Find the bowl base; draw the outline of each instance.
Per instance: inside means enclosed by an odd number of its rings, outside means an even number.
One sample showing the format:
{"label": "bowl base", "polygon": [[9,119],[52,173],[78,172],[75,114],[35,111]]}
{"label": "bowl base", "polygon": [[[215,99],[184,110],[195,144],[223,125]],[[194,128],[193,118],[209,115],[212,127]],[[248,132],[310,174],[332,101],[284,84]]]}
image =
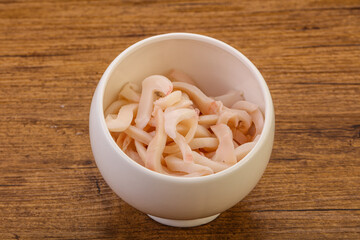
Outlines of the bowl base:
{"label": "bowl base", "polygon": [[209,223],[210,222],[217,218],[220,214],[220,213],[215,215],[203,218],[187,220],[177,220],[161,218],[150,215],[147,215],[151,218],[157,222],[158,222],[165,225],[176,227],[193,227],[198,226]]}

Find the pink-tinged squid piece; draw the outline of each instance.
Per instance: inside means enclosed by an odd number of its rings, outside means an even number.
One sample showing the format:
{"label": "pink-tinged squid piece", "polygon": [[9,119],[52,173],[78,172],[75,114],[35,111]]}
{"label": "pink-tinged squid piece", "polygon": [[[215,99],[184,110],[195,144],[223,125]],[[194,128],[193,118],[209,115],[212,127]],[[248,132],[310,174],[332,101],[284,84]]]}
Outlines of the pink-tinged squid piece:
{"label": "pink-tinged squid piece", "polygon": [[203,137],[212,137],[213,135],[207,128],[202,125],[198,125],[195,133],[194,137],[198,138]]}
{"label": "pink-tinged squid piece", "polygon": [[241,145],[235,149],[235,153],[237,160],[238,161],[239,161],[243,158],[252,150],[256,143],[254,142],[247,142],[249,143],[245,143]]}
{"label": "pink-tinged squid piece", "polygon": [[110,114],[117,114],[122,106],[123,106],[129,103],[128,101],[124,100],[118,100],[114,102],[109,105],[106,109],[104,113],[104,116],[108,116]]}
{"label": "pink-tinged squid piece", "polygon": [[123,132],[120,132],[116,140],[117,145],[121,148],[122,148],[124,140],[127,135]]}
{"label": "pink-tinged squid piece", "polygon": [[134,114],[135,114],[138,107],[138,104],[128,104],[121,107],[118,114],[117,115],[111,114],[107,115],[107,116],[105,120],[107,126],[110,131],[115,132],[121,132],[126,130],[130,125],[133,119]]}
{"label": "pink-tinged squid piece", "polygon": [[[213,135],[207,128],[202,125],[198,125],[196,129],[196,131],[194,137],[200,138],[203,137],[212,137]],[[181,123],[177,125],[177,130],[180,134],[185,135],[188,131],[188,127]]]}
{"label": "pink-tinged squid piece", "polygon": [[159,107],[163,110],[177,103],[182,99],[182,95],[181,91],[175,91],[164,97],[160,98],[154,102],[154,106],[155,105]]}
{"label": "pink-tinged squid piece", "polygon": [[136,151],[136,150],[133,149],[133,147],[129,147],[131,148],[125,149],[127,150],[123,152],[133,160],[139,164],[143,166],[145,166],[144,162]]}
{"label": "pink-tinged squid piece", "polygon": [[174,82],[184,82],[189,84],[196,85],[192,78],[185,73],[179,70],[176,70],[174,69],[170,71],[169,75],[168,75],[170,79]]}
{"label": "pink-tinged squid piece", "polygon": [[257,136],[261,134],[263,128],[264,122],[264,118],[259,108],[250,114],[254,123],[256,130],[255,136]]}
{"label": "pink-tinged squid piece", "polygon": [[125,137],[122,144],[121,149],[125,152],[127,150],[133,139],[131,138],[132,137],[126,136]]}
{"label": "pink-tinged squid piece", "polygon": [[185,137],[187,142],[188,142],[193,138],[196,131],[196,129],[198,125],[198,116],[195,111],[196,110],[192,109],[182,108],[183,109],[172,110],[174,111],[167,112],[164,114],[165,120],[165,130],[169,137],[173,138],[172,139],[176,138],[177,128],[177,126],[180,122],[187,121],[186,123],[188,124],[189,130]]}
{"label": "pink-tinged squid piece", "polygon": [[249,140],[245,134],[239,129],[238,128],[234,128],[233,130],[232,128],[233,136],[234,140],[240,145],[245,143],[249,141]]}
{"label": "pink-tinged squid piece", "polygon": [[211,129],[219,140],[219,145],[217,149],[215,154],[212,159],[213,161],[224,162],[231,165],[235,164],[237,161],[235,154],[235,152],[233,142],[233,138],[231,130],[226,124],[219,124],[211,126]]}
{"label": "pink-tinged squid piece", "polygon": [[223,162],[214,161],[198,153],[193,151],[194,162],[201,165],[206,166],[212,169],[214,173],[220,172],[221,171],[231,166],[232,165],[227,164]]}
{"label": "pink-tinged squid piece", "polygon": [[194,102],[203,114],[215,114],[221,111],[223,105],[220,101],[216,101],[213,99],[205,95],[200,89],[193,85],[187,83],[181,82],[174,82],[173,85],[174,89],[183,91],[184,92],[188,94],[189,96]]}
{"label": "pink-tinged squid piece", "polygon": [[231,108],[235,109],[244,110],[248,112],[249,114],[257,110],[258,108],[259,107],[255,104],[247,101],[238,101],[232,105]]}
{"label": "pink-tinged squid piece", "polygon": [[161,173],[165,172],[164,171],[163,168],[161,164],[162,156],[166,143],[167,136],[166,135],[164,127],[164,116],[163,111],[159,108],[157,108],[155,112],[156,126],[156,133],[154,137],[150,142],[147,148],[146,154],[145,156],[146,160],[145,165],[148,169]]}
{"label": "pink-tinged squid piece", "polygon": [[237,160],[238,161],[239,161],[243,158],[253,149],[260,137],[258,134],[252,142],[248,142],[241,145],[235,149],[235,153]]}
{"label": "pink-tinged squid piece", "polygon": [[142,91],[139,103],[139,107],[137,116],[135,120],[136,126],[142,130],[148,123],[150,119],[153,110],[154,94],[155,92],[159,92],[165,95],[165,96],[171,93],[173,89],[173,85],[169,79],[163,76],[159,75],[152,75],[152,76],[145,78],[142,84]]}
{"label": "pink-tinged squid piece", "polygon": [[209,167],[197,164],[193,162],[187,162],[175,156],[171,155],[168,156],[164,158],[167,166],[171,171],[178,172],[184,172],[189,174],[196,173],[202,173],[202,175],[207,175],[212,174],[215,172]]}
{"label": "pink-tinged squid piece", "polygon": [[255,136],[259,135],[262,131],[264,123],[264,118],[260,109],[256,104],[248,102],[249,101],[237,101],[232,107],[232,108],[244,110],[249,113],[252,119],[252,123],[253,121],[255,126],[256,131],[254,136]]}
{"label": "pink-tinged squid piece", "polygon": [[147,150],[145,146],[140,142],[136,140],[134,140],[134,144],[136,149],[136,153],[137,152],[139,156],[142,160],[145,166],[146,158],[146,150]]}
{"label": "pink-tinged squid piece", "polygon": [[202,125],[215,125],[217,123],[219,116],[215,114],[210,114],[208,115],[203,115],[199,116],[199,124]]}
{"label": "pink-tinged squid piece", "polygon": [[[206,137],[204,138],[193,138],[189,143],[190,148],[193,150],[193,149],[206,148],[206,149],[211,151],[216,149],[219,143],[217,138],[211,137]],[[164,153],[169,154],[173,154],[179,152],[180,152],[179,146],[175,143],[173,144],[165,146]]]}
{"label": "pink-tinged squid piece", "polygon": [[219,143],[218,139],[213,137],[205,137],[203,138],[194,138],[190,141],[189,145],[191,148],[192,149],[198,149],[203,148],[207,150],[207,151],[211,151],[216,150],[217,146],[218,148]]}
{"label": "pink-tinged squid piece", "polygon": [[145,131],[134,126],[129,126],[125,131],[126,134],[132,138],[144,144],[149,145],[149,144],[153,138],[153,136],[149,133]]}
{"label": "pink-tinged squid piece", "polygon": [[221,113],[218,119],[217,124],[223,123],[224,124],[230,124],[235,127],[239,127],[241,130],[246,131],[250,128],[252,121],[251,117],[246,111],[235,109],[224,108],[224,109]]}
{"label": "pink-tinged squid piece", "polygon": [[138,103],[140,100],[140,89],[138,85],[130,82],[129,82],[124,85],[119,94],[119,98],[124,98],[132,102],[134,102]]}
{"label": "pink-tinged squid piece", "polygon": [[[192,163],[193,159],[190,146],[188,144],[194,136],[197,128],[198,122],[198,116],[194,110],[190,109],[183,108],[172,111],[164,113],[165,121],[165,131],[169,137],[173,139],[175,143],[179,146],[179,148],[182,153],[184,161]],[[183,121],[187,123],[189,129],[185,137],[177,131],[177,125]]]}
{"label": "pink-tinged squid piece", "polygon": [[[165,109],[165,113],[168,112],[178,109],[183,108],[192,108],[193,104],[193,103],[189,98],[189,97],[186,93],[182,93],[180,101],[173,105]],[[174,92],[176,92],[175,90]]]}
{"label": "pink-tinged squid piece", "polygon": [[243,93],[241,90],[230,90],[230,91],[223,95],[218,96],[214,97],[215,100],[220,101],[225,105],[223,106],[229,107],[229,108],[236,102],[240,100],[244,100]]}

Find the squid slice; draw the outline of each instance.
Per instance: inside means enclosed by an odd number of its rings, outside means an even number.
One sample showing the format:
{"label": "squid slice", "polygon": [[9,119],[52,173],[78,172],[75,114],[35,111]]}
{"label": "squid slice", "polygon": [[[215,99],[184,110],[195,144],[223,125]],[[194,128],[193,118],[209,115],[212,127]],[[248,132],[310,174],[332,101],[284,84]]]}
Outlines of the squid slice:
{"label": "squid slice", "polygon": [[223,95],[218,96],[214,97],[215,100],[220,101],[225,105],[223,106],[229,107],[229,108],[236,102],[240,100],[244,100],[243,93],[243,91],[239,90],[230,90],[230,91]]}
{"label": "squid slice", "polygon": [[180,101],[172,106],[169,107],[165,109],[165,113],[168,112],[178,109],[183,108],[188,108],[192,106],[193,104],[194,103],[190,100],[182,98]]}
{"label": "squid slice", "polygon": [[235,154],[235,152],[233,142],[233,138],[231,130],[226,124],[219,124],[211,126],[211,129],[219,140],[219,145],[214,156],[213,156],[212,160],[220,162],[224,162],[230,164],[235,164],[237,161]]}
{"label": "squid slice", "polygon": [[152,76],[145,78],[142,84],[142,91],[139,103],[139,107],[137,116],[135,120],[136,126],[142,130],[148,123],[150,119],[153,110],[154,94],[156,92],[160,92],[166,95],[171,93],[173,89],[173,85],[169,79],[163,76],[159,75],[152,75]]}
{"label": "squid slice", "polygon": [[111,114],[107,115],[106,119],[105,120],[107,126],[110,131],[115,132],[121,132],[127,129],[130,125],[133,119],[133,117],[138,107],[138,104],[128,104],[121,107],[118,114],[117,115]]}
{"label": "squid slice", "polygon": [[260,110],[261,109],[258,109],[256,110],[250,114],[252,118],[252,120],[254,123],[256,129],[255,136],[260,135],[262,131],[264,123],[264,118]]}
{"label": "squid slice", "polygon": [[238,162],[239,161],[242,159],[253,149],[260,137],[258,134],[252,142],[245,143],[241,145],[235,149],[235,154]]}
{"label": "squid slice", "polygon": [[166,143],[166,138],[167,138],[164,127],[164,116],[163,111],[159,108],[157,108],[155,113],[156,125],[156,133],[154,137],[150,142],[147,149],[145,157],[146,158],[145,165],[148,169],[161,173],[165,172],[164,171],[161,164],[162,154],[164,150]]}
{"label": "squid slice", "polygon": [[227,124],[231,123],[233,126],[238,127],[238,126],[241,121],[241,125],[239,128],[244,131],[247,131],[250,127],[252,122],[251,117],[246,111],[235,109],[231,109],[225,108],[221,113],[218,119],[217,124],[224,123],[222,124]]}
{"label": "squid slice", "polygon": [[256,132],[255,131],[255,136],[259,135],[262,131],[264,123],[264,118],[261,111],[257,105],[253,103],[251,103],[247,101],[237,101],[232,107],[232,108],[239,109],[247,111],[250,115],[255,126]]}
{"label": "squid slice", "polygon": [[233,134],[233,137],[237,144],[238,143],[240,145],[245,143],[248,142],[248,139],[244,133],[237,128],[236,128],[232,130]]}
{"label": "squid slice", "polygon": [[139,164],[143,166],[145,166],[145,165],[142,158],[141,158],[137,152],[132,149],[127,149],[125,152],[125,154],[131,158],[133,160]]}
{"label": "squid slice", "polygon": [[256,143],[254,142],[249,142],[244,144],[243,144],[238,147],[235,149],[235,153],[237,161],[240,161],[242,159],[252,150]]}
{"label": "squid slice", "polygon": [[215,114],[211,114],[207,115],[203,115],[199,116],[199,119],[198,123],[202,125],[215,125],[217,123],[219,116]]}
{"label": "squid slice", "polygon": [[174,69],[170,71],[169,75],[168,75],[170,79],[174,82],[184,82],[189,84],[196,85],[192,78],[190,77],[185,73],[179,70],[176,70]]}
{"label": "squid slice", "polygon": [[214,172],[211,168],[191,162],[186,162],[181,159],[176,157],[172,155],[165,157],[165,161],[168,168],[169,169],[172,171],[179,172],[183,172],[191,174],[192,173],[196,173],[203,172],[208,175],[209,174],[213,174]]}
{"label": "squid slice", "polygon": [[211,114],[220,112],[221,109],[223,105],[220,101],[216,101],[213,99],[205,95],[200,89],[193,85],[187,83],[181,82],[174,82],[173,85],[174,89],[183,91],[189,95],[190,97],[198,107],[203,114]]}
{"label": "squid slice", "polygon": [[210,159],[214,158],[213,157],[216,153],[216,151],[212,151],[214,152],[208,152],[204,153],[204,156]]}
{"label": "squid slice", "polygon": [[126,135],[123,141],[123,143],[121,147],[121,149],[125,152],[126,152],[133,139],[130,137]]}
{"label": "squid slice", "polygon": [[121,132],[120,132],[116,140],[117,145],[121,148],[122,148],[124,140],[127,135],[125,133]]}
{"label": "squid slice", "polygon": [[144,145],[140,142],[136,140],[134,140],[134,144],[136,149],[136,151],[141,159],[142,159],[142,160],[145,165],[146,159],[146,150],[147,150]]}
{"label": "squid slice", "polygon": [[126,134],[132,138],[138,141],[147,145],[149,145],[149,144],[153,138],[150,133],[145,132],[145,131],[134,126],[129,126],[125,131]]}
{"label": "squid slice", "polygon": [[190,109],[182,108],[183,109],[172,110],[174,111],[167,112],[164,114],[165,122],[165,130],[168,136],[174,139],[176,138],[177,128],[176,128],[179,123],[186,120],[189,120],[188,125],[190,125],[189,131],[188,132],[185,137],[187,142],[188,142],[192,139],[195,134],[198,123],[198,116],[194,110]]}
{"label": "squid slice", "polygon": [[154,103],[155,105],[160,107],[163,110],[175,104],[181,100],[182,96],[182,95],[181,91],[174,91],[168,95],[155,101]]}
{"label": "squid slice", "polygon": [[198,125],[195,133],[194,137],[200,138],[201,137],[212,137],[213,135],[207,128],[202,125]]}
{"label": "squid slice", "polygon": [[231,165],[221,162],[214,161],[196,152],[193,152],[194,162],[201,165],[206,166],[212,169],[214,172],[215,173],[219,172],[231,166]]}
{"label": "squid slice", "polygon": [[249,101],[238,101],[232,105],[231,108],[235,109],[244,110],[248,112],[249,114],[252,113],[258,109],[258,106],[256,104],[248,102]]}
{"label": "squid slice", "polygon": [[128,101],[124,100],[118,100],[110,104],[107,108],[104,113],[104,116],[108,116],[110,114],[117,114],[122,106],[126,105],[127,103],[128,105]]}
{"label": "squid slice", "polygon": [[192,149],[206,148],[208,151],[208,148],[211,152],[211,150],[215,150],[219,144],[219,142],[217,138],[211,137],[207,137],[203,138],[194,138],[190,141],[189,145],[191,148]]}
{"label": "squid slice", "polygon": [[[165,131],[169,137],[173,139],[175,143],[179,146],[179,148],[182,153],[184,161],[189,162],[193,161],[190,147],[188,144],[194,136],[196,131],[198,120],[198,116],[194,110],[183,108],[185,109],[179,109],[165,113],[164,115],[165,121]],[[189,129],[185,137],[178,132],[176,126],[181,122],[185,120],[190,121],[188,125],[189,125]]]}
{"label": "squid slice", "polygon": [[[217,147],[219,143],[217,138],[209,137],[205,138],[193,138],[189,143],[189,145],[192,150],[202,148],[206,148],[210,150],[215,150]],[[173,144],[165,146],[164,153],[171,154],[175,153],[180,152],[179,146],[175,143]]]}
{"label": "squid slice", "polygon": [[129,82],[124,85],[119,94],[119,98],[124,98],[132,102],[134,102],[138,103],[140,99],[140,92],[139,94],[140,89],[138,85],[131,82]]}

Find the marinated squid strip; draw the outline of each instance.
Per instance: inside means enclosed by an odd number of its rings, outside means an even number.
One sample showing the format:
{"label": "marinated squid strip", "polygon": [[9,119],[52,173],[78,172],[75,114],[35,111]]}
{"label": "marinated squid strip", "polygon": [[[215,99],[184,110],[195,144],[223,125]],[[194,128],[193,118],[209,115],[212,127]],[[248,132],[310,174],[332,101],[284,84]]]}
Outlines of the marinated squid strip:
{"label": "marinated squid strip", "polygon": [[230,90],[230,91],[223,95],[217,96],[213,98],[217,101],[221,101],[224,105],[225,106],[230,108],[235,102],[242,100],[244,100],[243,91],[239,90]]}
{"label": "marinated squid strip", "polygon": [[142,91],[139,103],[138,113],[135,121],[137,128],[143,129],[148,123],[150,119],[151,115],[153,111],[154,99],[154,92],[160,92],[166,95],[170,94],[173,89],[173,85],[170,80],[163,76],[159,75],[152,75],[152,76],[145,78],[142,84]]}
{"label": "marinated squid strip", "polygon": [[222,162],[214,161],[205,156],[203,156],[200,154],[194,151],[193,152],[194,162],[201,165],[206,166],[212,169],[214,173],[220,172],[221,171],[231,166],[232,165],[227,164]]}
{"label": "marinated squid strip", "polygon": [[248,137],[239,129],[237,128],[233,128],[232,131],[234,140],[240,145],[245,143],[249,141]]}
{"label": "marinated squid strip", "polygon": [[255,104],[247,101],[238,101],[232,105],[231,108],[235,109],[244,110],[248,112],[249,113],[251,113],[257,110],[258,108],[259,107]]}
{"label": "marinated squid strip", "polygon": [[136,113],[137,107],[138,109],[138,104],[128,104],[121,107],[118,114],[117,115],[111,114],[107,115],[106,119],[105,120],[107,126],[110,131],[115,132],[121,132],[127,129],[130,125],[133,119],[134,113]]}
{"label": "marinated squid strip", "polygon": [[235,153],[237,161],[239,161],[245,157],[254,147],[256,144],[258,140],[260,135],[259,135],[252,141],[254,142],[249,142],[241,145],[235,149]]}
{"label": "marinated squid strip", "polygon": [[216,101],[213,99],[205,95],[200,89],[193,85],[187,83],[181,82],[174,82],[173,85],[174,89],[179,90],[186,92],[198,107],[203,114],[209,114],[218,113],[221,109],[223,105],[220,101]]}
{"label": "marinated squid strip", "polygon": [[132,159],[139,164],[143,166],[145,166],[145,163],[138,153],[135,147],[135,145],[134,141],[131,141],[130,145],[128,145],[127,149],[124,151],[127,156],[128,156]]}
{"label": "marinated squid strip", "polygon": [[149,144],[153,138],[152,134],[149,133],[144,131],[144,130],[138,128],[134,126],[129,126],[125,131],[126,134],[132,138],[146,145],[150,145]]}
{"label": "marinated squid strip", "polygon": [[261,134],[263,127],[264,123],[264,119],[262,114],[260,110],[261,109],[258,109],[256,110],[252,113],[250,114],[254,123],[256,129],[255,136],[257,136]]}
{"label": "marinated squid strip", "polygon": [[[219,143],[217,138],[209,137],[205,138],[193,138],[189,143],[189,145],[192,150],[201,148],[205,148],[211,151],[216,149]],[[175,143],[173,144],[165,146],[164,153],[169,154],[171,154],[176,153],[180,151],[179,146]]]}
{"label": "marinated squid strip", "polygon": [[175,91],[164,97],[160,98],[154,102],[154,106],[155,105],[159,107],[163,110],[177,103],[181,100],[182,95],[181,91]]}
{"label": "marinated squid strip", "polygon": [[134,140],[134,144],[136,149],[136,153],[137,152],[139,156],[142,160],[144,164],[145,167],[146,157],[146,150],[147,150],[145,146],[140,142],[136,140]]}
{"label": "marinated squid strip", "polygon": [[161,160],[163,151],[165,147],[166,141],[166,135],[164,127],[164,116],[163,111],[159,108],[155,111],[156,127],[156,133],[154,137],[150,142],[147,148],[146,154],[145,157],[146,161],[145,162],[145,167],[149,168],[151,170],[161,173],[165,172],[164,171],[162,167]]}
{"label": "marinated squid strip", "polygon": [[192,78],[182,71],[177,70],[173,69],[173,71],[172,69],[168,75],[170,80],[172,80],[174,82],[184,82],[189,84],[196,85]]}
{"label": "marinated squid strip", "polygon": [[180,101],[172,106],[169,107],[165,109],[165,113],[168,112],[178,109],[183,108],[190,108],[193,104],[194,103],[190,100],[184,98],[183,97]]}
{"label": "marinated squid strip", "polygon": [[213,137],[214,135],[209,131],[207,127],[203,127],[205,126],[199,124],[197,127],[194,137],[198,138],[203,137]]}
{"label": "marinated squid strip", "polygon": [[202,172],[207,175],[209,174],[213,174],[215,172],[209,167],[194,163],[195,162],[188,162],[184,161],[181,159],[172,155],[165,157],[165,161],[168,169],[170,169],[172,171],[179,172],[183,172],[191,174],[192,173],[196,173]]}
{"label": "marinated squid strip", "polygon": [[[239,127],[241,130],[246,131],[250,128],[252,121],[251,117],[246,111],[234,109],[230,109],[226,108],[221,113],[218,119],[217,124],[223,123],[224,124],[230,124],[235,127]],[[241,124],[241,126],[238,125]]]}
{"label": "marinated squid strip", "polygon": [[[195,111],[190,109],[176,109],[178,110],[171,111],[164,114],[165,122],[165,131],[169,137],[173,139],[176,144],[178,145],[181,152],[183,156],[183,160],[186,162],[193,162],[190,146],[188,144],[191,140],[195,134],[197,126],[197,122],[198,117]],[[178,132],[176,126],[181,122],[185,120],[190,120],[190,126],[188,132],[185,137]]]}
{"label": "marinated squid strip", "polygon": [[215,125],[217,122],[219,118],[219,116],[215,114],[210,114],[208,115],[203,115],[199,116],[199,120],[198,123],[202,125]]}
{"label": "marinated squid strip", "polygon": [[212,160],[220,162],[224,162],[230,164],[235,164],[237,161],[235,154],[233,142],[232,143],[233,139],[232,133],[230,129],[227,125],[223,124],[218,124],[210,127],[218,139],[219,141],[219,145],[214,156],[213,156]]}
{"label": "marinated squid strip", "polygon": [[121,107],[129,103],[128,101],[124,100],[119,100],[115,101],[108,106],[105,111],[104,114],[105,117],[109,115],[110,114],[118,114],[119,111]]}
{"label": "marinated squid strip", "polygon": [[246,101],[237,101],[232,107],[232,108],[239,109],[247,111],[250,115],[255,126],[256,131],[254,136],[255,136],[259,135],[262,131],[264,123],[264,118],[261,111],[257,105],[253,103]]}
{"label": "marinated squid strip", "polygon": [[124,85],[119,94],[119,98],[124,98],[129,101],[138,103],[140,100],[140,92],[139,94],[140,89],[138,85],[130,82],[129,82]]}

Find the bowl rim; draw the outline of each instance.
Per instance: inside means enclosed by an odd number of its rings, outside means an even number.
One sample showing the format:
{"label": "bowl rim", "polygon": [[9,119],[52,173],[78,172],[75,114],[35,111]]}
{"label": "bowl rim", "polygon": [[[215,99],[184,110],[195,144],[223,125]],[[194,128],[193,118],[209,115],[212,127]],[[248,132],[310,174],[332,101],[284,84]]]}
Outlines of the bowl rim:
{"label": "bowl rim", "polygon": [[[233,47],[222,41],[214,38],[198,34],[181,32],[177,32],[173,33],[169,33],[152,36],[139,41],[128,47],[116,57],[106,69],[99,82],[97,88],[97,98],[92,100],[99,101],[100,99],[100,104],[96,105],[97,109],[94,111],[102,113],[96,117],[100,117],[100,123],[101,127],[105,132],[106,139],[108,143],[115,151],[117,153],[130,164],[144,173],[158,179],[173,182],[185,182],[190,183],[208,181],[212,181],[234,172],[239,168],[251,160],[253,156],[266,142],[266,137],[271,133],[271,129],[274,119],[274,110],[271,95],[268,87],[262,75],[252,62],[239,51]],[[203,42],[218,47],[237,58],[254,74],[255,78],[259,83],[263,95],[265,100],[265,118],[262,132],[258,141],[250,152],[245,157],[235,164],[226,169],[214,174],[205,176],[191,177],[171,176],[156,172],[140,165],[125,154],[118,146],[112,137],[106,126],[103,107],[104,92],[108,81],[115,68],[120,64],[123,59],[134,52],[139,48],[157,42],[169,40],[175,40],[173,39],[192,40]]]}

